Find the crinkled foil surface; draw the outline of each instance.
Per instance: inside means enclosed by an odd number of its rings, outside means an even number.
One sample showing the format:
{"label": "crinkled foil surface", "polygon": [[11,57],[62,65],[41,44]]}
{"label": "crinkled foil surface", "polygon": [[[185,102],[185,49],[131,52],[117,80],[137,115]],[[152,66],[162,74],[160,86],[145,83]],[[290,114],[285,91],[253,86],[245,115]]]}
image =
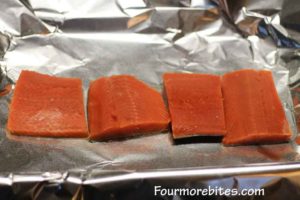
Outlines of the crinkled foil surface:
{"label": "crinkled foil surface", "polygon": [[300,2],[296,0],[274,0],[270,1],[256,0],[242,1],[224,0],[119,0],[113,1],[101,0],[97,1],[89,0],[0,0],[0,91],[9,90],[8,84],[14,85],[22,69],[32,70],[52,75],[68,77],[77,77],[82,78],[86,97],[89,82],[101,76],[108,76],[118,74],[132,74],[159,90],[163,89],[161,75],[166,72],[189,72],[223,74],[230,71],[243,68],[272,69],[277,89],[294,133],[293,141],[285,144],[229,147],[225,147],[218,143],[208,141],[202,142],[175,144],[168,133],[156,134],[112,142],[92,142],[82,139],[60,139],[17,137],[6,134],[5,128],[8,115],[8,108],[13,92],[0,97],[0,191],[7,200],[14,195],[20,199],[92,199],[98,196],[106,199],[135,199],[139,198],[152,199],[154,185],[196,187],[218,184],[228,188],[236,187],[241,188],[265,188],[271,199],[275,196],[288,198],[288,190],[291,198],[300,199],[300,147],[295,140],[297,132],[296,126],[300,113],[300,53],[298,49],[300,45]]}

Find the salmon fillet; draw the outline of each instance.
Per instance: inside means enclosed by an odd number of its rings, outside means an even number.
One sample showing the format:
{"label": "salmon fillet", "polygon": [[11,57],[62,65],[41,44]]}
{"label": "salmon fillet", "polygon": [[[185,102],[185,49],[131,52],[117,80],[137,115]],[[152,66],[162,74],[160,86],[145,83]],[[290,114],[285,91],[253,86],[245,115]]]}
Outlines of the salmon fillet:
{"label": "salmon fillet", "polygon": [[222,81],[222,88],[224,99],[225,114],[227,129],[227,133],[222,142],[226,145],[253,144],[260,143],[274,143],[283,142],[289,140],[291,133],[283,108],[275,87],[271,72],[263,70],[259,71],[247,69],[248,70],[241,70],[230,73],[224,75]]}
{"label": "salmon fillet", "polygon": [[90,133],[90,138],[99,140],[104,139],[104,140],[136,135],[142,133],[161,131],[167,129],[170,120],[161,95],[156,91],[140,81],[133,77],[128,75],[119,75],[110,77],[100,78],[91,83],[89,91],[88,102],[88,117]]}
{"label": "salmon fillet", "polygon": [[164,74],[163,78],[164,80],[164,85],[168,101],[168,104],[171,117],[173,139],[182,138],[193,136],[217,136],[224,135],[226,131],[223,106],[223,101],[221,89],[221,81],[220,76],[205,74]]}
{"label": "salmon fillet", "polygon": [[10,109],[7,128],[10,133],[17,135],[39,136],[46,137],[86,137],[88,131],[85,118],[82,87],[81,79],[71,78],[62,78],[45,75],[30,71],[22,71],[16,85],[11,104]]}

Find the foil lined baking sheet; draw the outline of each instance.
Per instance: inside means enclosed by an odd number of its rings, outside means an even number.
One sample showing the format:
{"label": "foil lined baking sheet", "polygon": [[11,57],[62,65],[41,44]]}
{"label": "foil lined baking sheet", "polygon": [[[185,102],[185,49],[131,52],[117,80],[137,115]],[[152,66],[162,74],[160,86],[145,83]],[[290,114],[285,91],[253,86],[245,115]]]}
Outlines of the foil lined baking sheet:
{"label": "foil lined baking sheet", "polygon": [[[101,76],[108,76],[118,74],[132,74],[158,90],[162,89],[162,74],[170,71],[223,74],[230,71],[243,68],[267,69],[272,70],[278,91],[294,134],[291,143],[271,145],[225,147],[214,141],[197,139],[193,142],[174,144],[169,133],[156,134],[118,141],[108,142],[92,142],[82,139],[62,139],[18,137],[7,134],[5,128],[8,115],[8,108],[13,92],[0,97],[0,160],[0,182],[4,185],[11,186],[8,195],[16,193],[37,194],[34,189],[38,188],[40,199],[50,186],[57,190],[62,186],[61,193],[88,199],[84,191],[101,191],[103,184],[113,184],[107,194],[114,193],[114,180],[120,180],[119,187],[128,187],[130,191],[137,191],[142,188],[149,192],[151,185],[148,179],[155,179],[154,183],[178,177],[178,183],[189,183],[190,178],[194,184],[210,184],[205,174],[209,169],[213,171],[209,179],[221,182],[228,179],[228,188],[235,178],[243,182],[242,174],[265,174],[278,171],[299,170],[300,156],[299,146],[294,140],[297,133],[294,111],[300,103],[296,101],[298,84],[300,79],[298,42],[300,37],[298,32],[300,23],[296,16],[300,11],[296,9],[298,2],[290,0],[263,1],[259,0],[245,1],[237,1],[179,0],[175,1],[155,0],[82,1],[52,0],[43,1],[33,0],[3,0],[0,4],[0,63],[1,67],[0,90],[7,89],[7,85],[14,84],[23,68],[57,76],[82,78],[86,97],[89,82]],[[268,177],[255,177],[263,182],[255,187],[264,187],[268,182],[273,188],[283,176],[288,179],[290,184],[299,190],[299,183],[294,183],[290,177],[294,178],[298,176],[280,174]],[[28,188],[24,190],[15,189],[21,183],[28,183]],[[136,182],[131,186],[124,186],[123,182],[129,183]],[[92,188],[81,188],[80,184],[88,185]],[[259,166],[264,166],[263,170],[259,172]],[[250,167],[250,171],[242,171]]]}

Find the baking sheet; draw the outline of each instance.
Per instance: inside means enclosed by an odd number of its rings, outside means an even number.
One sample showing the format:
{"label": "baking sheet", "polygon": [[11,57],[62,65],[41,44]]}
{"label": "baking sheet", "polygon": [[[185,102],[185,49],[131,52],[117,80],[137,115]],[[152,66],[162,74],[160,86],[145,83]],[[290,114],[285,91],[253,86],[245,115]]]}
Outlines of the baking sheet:
{"label": "baking sheet", "polygon": [[[71,2],[66,0],[46,1],[30,0],[26,1],[10,0],[3,0],[0,5],[0,41],[1,89],[7,84],[16,82],[22,69],[28,69],[52,75],[68,77],[80,77],[84,82],[85,97],[90,81],[102,76],[108,76],[118,74],[132,74],[160,91],[162,87],[161,74],[172,71],[223,74],[230,71],[243,68],[267,69],[272,70],[277,88],[295,137],[297,132],[295,123],[293,102],[288,85],[296,87],[299,76],[297,41],[298,35],[293,26],[286,27],[279,20],[284,13],[285,19],[294,15],[296,11],[291,8],[281,9],[297,2],[281,1],[270,2],[260,1],[242,1],[234,11],[229,1],[144,1],[140,0],[128,1],[89,1],[75,0]],[[235,170],[252,165],[267,165],[265,173],[283,167],[297,169],[300,160],[298,144],[293,141],[284,144],[230,147],[224,147],[220,144],[210,141],[179,144],[174,144],[169,133],[164,133],[111,142],[92,142],[82,139],[61,139],[18,137],[5,134],[5,127],[12,93],[0,98],[0,143],[0,158],[4,161],[0,163],[0,182],[9,185],[13,183],[48,180],[65,182],[69,176],[77,183],[95,184],[108,176],[112,176],[116,173],[145,178],[140,174],[134,175],[134,172],[154,172],[161,170],[168,172],[179,169],[181,173],[197,168],[199,177],[203,169],[218,168],[218,176],[236,175]],[[219,170],[226,166],[230,167],[229,173],[225,174],[226,170]],[[268,31],[263,36],[263,27]]]}

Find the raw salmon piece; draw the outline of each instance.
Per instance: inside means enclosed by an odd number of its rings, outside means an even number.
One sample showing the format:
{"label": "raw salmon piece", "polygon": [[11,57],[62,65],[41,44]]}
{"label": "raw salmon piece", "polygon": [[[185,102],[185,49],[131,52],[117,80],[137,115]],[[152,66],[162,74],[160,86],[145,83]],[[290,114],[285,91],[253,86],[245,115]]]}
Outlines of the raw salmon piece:
{"label": "raw salmon piece", "polygon": [[76,78],[62,78],[45,75],[29,71],[22,71],[16,85],[11,104],[7,128],[10,133],[17,135],[39,136],[46,137],[86,137],[88,131],[85,118],[83,98],[82,85],[81,80]]}
{"label": "raw salmon piece", "polygon": [[275,87],[271,72],[263,70],[259,71],[247,69],[249,70],[241,70],[230,73],[224,75],[222,81],[222,87],[224,99],[225,114],[227,129],[227,134],[222,141],[226,145],[253,144],[260,143],[272,143],[283,142],[289,140],[291,134],[287,120],[281,103]]}
{"label": "raw salmon piece", "polygon": [[205,74],[178,74],[166,74],[163,76],[165,89],[167,96],[172,126],[172,131],[174,139],[195,136],[217,136],[224,135],[226,131],[223,106],[223,101],[221,89],[221,81],[220,76]]}
{"label": "raw salmon piece", "polygon": [[108,78],[101,78],[91,83],[89,91],[88,108],[88,117],[90,133],[90,139],[110,139],[136,135],[141,133],[161,131],[167,129],[169,121],[169,116],[160,93],[159,93],[145,84],[133,77],[128,75],[121,75],[117,76],[113,76]]}

